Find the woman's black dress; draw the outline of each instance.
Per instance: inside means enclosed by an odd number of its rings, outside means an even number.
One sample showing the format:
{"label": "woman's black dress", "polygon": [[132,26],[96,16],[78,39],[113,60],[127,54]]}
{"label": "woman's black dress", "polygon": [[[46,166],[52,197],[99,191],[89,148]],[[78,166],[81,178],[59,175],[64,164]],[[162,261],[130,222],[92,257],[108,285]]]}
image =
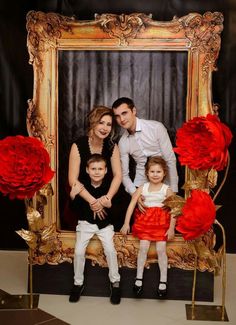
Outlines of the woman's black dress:
{"label": "woman's black dress", "polygon": [[[130,196],[124,189],[123,185],[121,185],[116,195],[112,198],[111,217],[111,221],[114,227],[115,231],[119,231],[123,224],[127,208],[130,201]],[[79,180],[82,183],[86,183],[90,178],[86,171],[86,166],[87,162],[91,155],[89,144],[89,140],[88,136],[83,136],[78,139],[75,143],[77,145],[80,156],[81,161],[80,165]],[[107,163],[107,172],[103,180],[111,184],[113,177],[112,169],[111,164],[111,159],[115,145],[109,141],[109,138],[105,138],[103,144],[102,155],[105,159]],[[73,219],[70,217],[71,228],[73,222],[73,227],[75,227],[79,218],[79,212],[75,212]]]}

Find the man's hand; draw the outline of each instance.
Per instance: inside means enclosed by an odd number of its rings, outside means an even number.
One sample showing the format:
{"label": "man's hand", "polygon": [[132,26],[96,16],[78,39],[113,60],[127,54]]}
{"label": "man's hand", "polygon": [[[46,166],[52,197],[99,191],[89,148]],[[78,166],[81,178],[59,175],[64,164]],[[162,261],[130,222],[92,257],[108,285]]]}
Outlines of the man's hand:
{"label": "man's hand", "polygon": [[175,235],[175,232],[173,228],[171,226],[167,231],[165,235],[167,236],[167,240],[170,240],[174,239]]}
{"label": "man's hand", "polygon": [[139,209],[141,213],[145,213],[145,209],[148,207],[144,204],[144,197],[145,196],[141,195],[140,196],[138,199],[137,206],[138,204],[138,209]]}

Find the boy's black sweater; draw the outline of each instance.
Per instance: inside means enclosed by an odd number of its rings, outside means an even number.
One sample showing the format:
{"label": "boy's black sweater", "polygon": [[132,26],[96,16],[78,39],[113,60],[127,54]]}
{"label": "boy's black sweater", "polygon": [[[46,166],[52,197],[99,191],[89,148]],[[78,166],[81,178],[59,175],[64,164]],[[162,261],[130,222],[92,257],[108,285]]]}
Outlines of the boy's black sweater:
{"label": "boy's black sweater", "polygon": [[[110,220],[110,209],[105,208],[104,210],[105,210],[107,214],[103,220],[100,220],[98,216],[94,219],[94,213],[91,209],[88,202],[83,199],[77,194],[74,199],[72,203],[72,206],[74,210],[79,216],[79,220],[84,220],[92,224],[97,224],[98,228],[100,229],[105,227],[111,223]],[[110,185],[106,184],[104,184],[108,182],[103,182],[99,187],[95,187],[89,182],[85,183],[84,181],[84,185],[86,189],[93,197],[98,198],[107,194]]]}

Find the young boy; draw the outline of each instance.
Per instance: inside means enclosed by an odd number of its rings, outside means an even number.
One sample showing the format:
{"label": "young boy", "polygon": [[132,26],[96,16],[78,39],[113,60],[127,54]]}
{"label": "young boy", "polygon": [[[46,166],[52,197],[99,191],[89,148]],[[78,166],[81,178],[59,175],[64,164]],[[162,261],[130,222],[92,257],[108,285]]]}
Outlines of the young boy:
{"label": "young boy", "polygon": [[[71,291],[69,299],[70,302],[77,302],[80,298],[80,296],[84,288],[84,274],[85,256],[86,248],[91,238],[96,234],[102,243],[106,257],[109,270],[109,277],[111,284],[111,289],[110,302],[113,304],[120,304],[120,288],[119,284],[120,280],[120,276],[118,271],[117,254],[114,245],[113,238],[114,232],[113,227],[110,223],[109,218],[109,209],[105,209],[107,215],[102,219],[98,218],[90,208],[89,203],[77,195],[75,197],[73,204],[80,212],[80,218],[76,230],[76,239],[74,259],[74,285]],[[106,162],[102,156],[98,154],[93,154],[90,158],[87,163],[86,171],[90,178],[90,182],[84,185],[87,190],[97,199],[105,195],[108,191],[110,184],[104,184],[103,179],[107,171]]]}

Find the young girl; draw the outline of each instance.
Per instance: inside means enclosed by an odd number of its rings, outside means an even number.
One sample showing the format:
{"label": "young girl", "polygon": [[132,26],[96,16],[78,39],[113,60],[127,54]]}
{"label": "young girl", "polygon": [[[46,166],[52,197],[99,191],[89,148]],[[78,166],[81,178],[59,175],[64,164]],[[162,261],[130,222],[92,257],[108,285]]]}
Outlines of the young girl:
{"label": "young girl", "polygon": [[132,229],[132,234],[140,239],[140,244],[137,261],[137,274],[134,286],[134,293],[138,296],[142,293],[143,287],[143,273],[148,251],[151,241],[155,241],[160,271],[160,280],[157,293],[159,297],[164,297],[167,292],[167,268],[168,260],[166,252],[166,241],[174,238],[175,218],[170,217],[169,212],[163,209],[163,201],[169,196],[173,195],[172,191],[163,181],[167,173],[168,168],[164,159],[160,157],[150,157],[145,166],[145,172],[149,182],[146,183],[138,188],[134,194],[127,210],[124,224],[120,231],[124,234],[130,233],[130,220],[138,200],[141,195],[144,197],[144,203],[146,207],[145,213],[141,213],[137,208],[134,215],[135,219]]}

